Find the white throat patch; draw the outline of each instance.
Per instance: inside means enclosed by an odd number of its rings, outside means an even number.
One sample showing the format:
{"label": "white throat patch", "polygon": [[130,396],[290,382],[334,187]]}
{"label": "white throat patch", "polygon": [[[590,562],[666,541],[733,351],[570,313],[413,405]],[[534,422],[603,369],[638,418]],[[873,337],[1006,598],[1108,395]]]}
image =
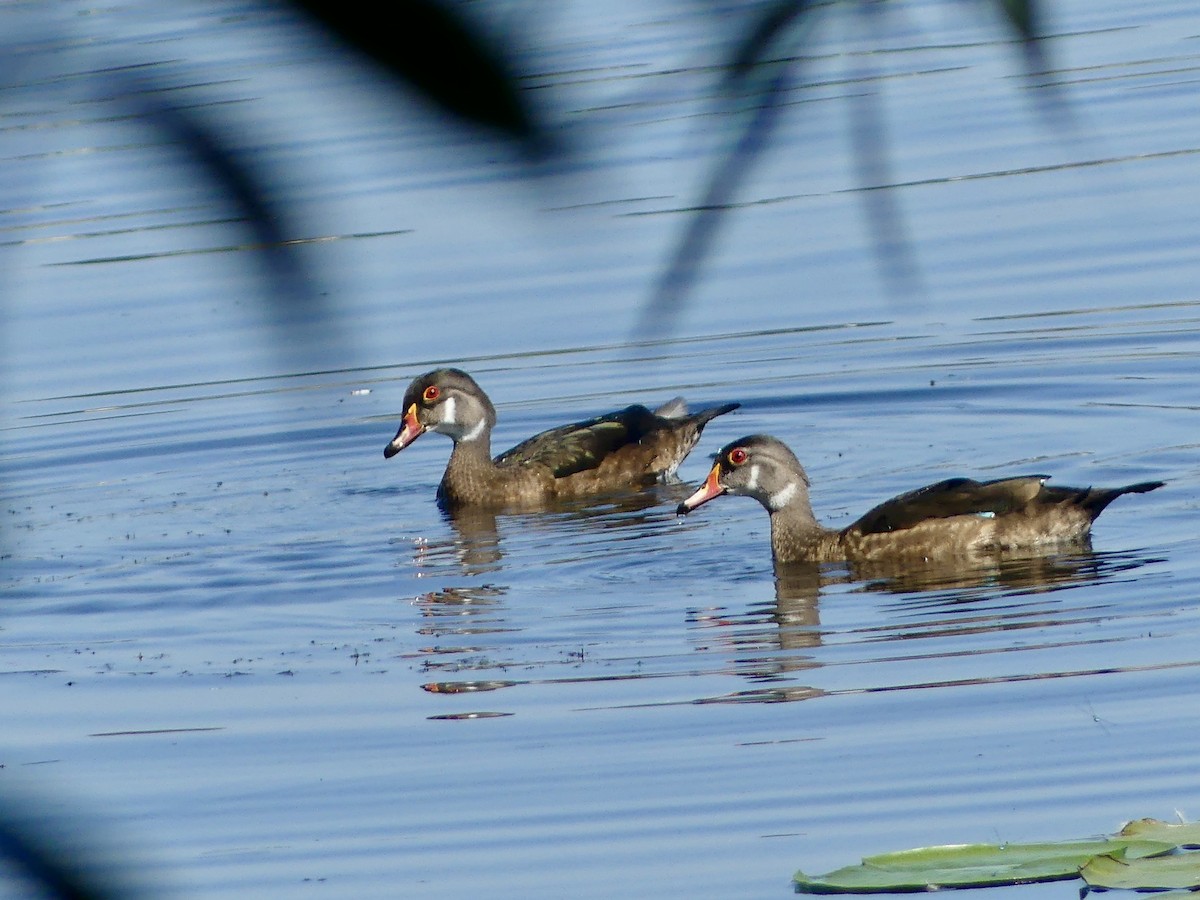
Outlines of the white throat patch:
{"label": "white throat patch", "polygon": [[793,499],[797,492],[799,487],[796,481],[792,481],[787,483],[784,487],[772,494],[768,498],[769,508],[773,511],[779,510],[785,506]]}
{"label": "white throat patch", "polygon": [[483,432],[486,426],[486,419],[481,418],[474,427],[462,435],[459,439],[460,442],[468,442],[473,441],[479,438]]}

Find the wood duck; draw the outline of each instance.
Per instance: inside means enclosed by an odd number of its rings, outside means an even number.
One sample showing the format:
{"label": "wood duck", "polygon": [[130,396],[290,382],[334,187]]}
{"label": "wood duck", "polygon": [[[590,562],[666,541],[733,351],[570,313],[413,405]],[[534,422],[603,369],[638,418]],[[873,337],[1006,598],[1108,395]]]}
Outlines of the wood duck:
{"label": "wood duck", "polygon": [[454,368],[441,368],[419,376],[410,384],[403,399],[404,417],[399,431],[383,452],[390,459],[429,429],[449,436],[455,444],[437,492],[442,507],[530,508],[557,500],[647,485],[657,478],[671,476],[697,442],[706,423],[740,406],[733,402],[689,415],[681,397],[652,412],[639,404],[606,415],[540,433],[492,459],[490,448],[491,431],[496,421],[495,407],[469,374]]}
{"label": "wood duck", "polygon": [[1033,475],[982,482],[959,477],[932,484],[887,500],[841,531],[822,527],[815,518],[809,499],[809,478],[791,450],[775,437],[751,434],[722,447],[704,484],[678,507],[677,513],[684,514],[725,493],[750,496],[759,501],[770,514],[772,551],[777,563],[892,560],[942,560],[1003,551],[1032,551],[1087,544],[1092,523],[1115,498],[1128,493],[1145,493],[1163,486],[1163,481],[1149,481],[1116,488],[1079,488],[1046,486],[1047,475]]}

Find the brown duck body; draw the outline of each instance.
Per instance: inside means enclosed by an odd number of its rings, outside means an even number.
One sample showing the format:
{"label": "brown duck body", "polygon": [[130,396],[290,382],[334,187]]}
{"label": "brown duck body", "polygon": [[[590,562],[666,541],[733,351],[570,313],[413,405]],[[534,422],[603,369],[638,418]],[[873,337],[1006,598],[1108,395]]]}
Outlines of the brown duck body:
{"label": "brown duck body", "polygon": [[1125,493],[1144,493],[1162,486],[1163,482],[1144,482],[1112,489],[1056,487],[1045,485],[1048,476],[1035,475],[981,482],[960,478],[942,481],[885,501],[843,530],[826,529],[815,519],[809,499],[807,475],[790,450],[778,440],[764,435],[750,435],[724,447],[704,485],[678,508],[682,514],[726,492],[754,496],[770,513],[772,551],[777,562],[884,561],[946,560],[1013,551],[1035,552],[1087,544],[1094,519],[1114,500]]}
{"label": "brown duck body", "polygon": [[454,439],[454,447],[438,490],[438,500],[445,507],[529,508],[548,505],[554,501],[644,486],[673,473],[695,445],[708,420],[737,408],[738,404],[728,404],[688,415],[681,400],[672,401],[654,412],[641,405],[543,432],[492,458],[490,448],[491,430],[495,423],[495,410],[487,396],[470,376],[458,369],[439,369],[416,378],[405,393],[405,420],[395,438],[385,450],[385,457],[393,456],[426,430],[440,431]]}
{"label": "brown duck body", "polygon": [[853,560],[866,562],[902,558],[941,560],[1007,551],[1053,549],[1086,544],[1093,521],[1110,502],[1125,493],[1142,493],[1162,486],[1162,482],[1149,482],[1111,489],[1052,487],[1045,484],[1046,476],[1027,476],[986,482],[958,479],[931,485],[883,504],[906,518],[894,524],[876,510],[842,530],[827,529],[797,513],[781,510],[771,515],[772,549],[781,562],[804,560],[817,562]]}
{"label": "brown duck body", "polygon": [[500,507],[538,506],[556,500],[605,493],[624,488],[645,486],[673,473],[695,445],[707,421],[737,406],[733,404],[677,419],[663,417],[642,406],[632,406],[610,415],[546,431],[491,459],[487,441],[456,442],[438,490],[438,500],[448,506],[466,505]]}

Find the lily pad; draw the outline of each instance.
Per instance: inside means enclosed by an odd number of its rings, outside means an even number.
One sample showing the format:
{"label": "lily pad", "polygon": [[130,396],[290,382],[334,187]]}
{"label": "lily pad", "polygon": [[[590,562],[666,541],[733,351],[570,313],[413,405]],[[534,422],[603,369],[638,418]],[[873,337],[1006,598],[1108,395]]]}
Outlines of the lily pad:
{"label": "lily pad", "polygon": [[1128,858],[1139,858],[1167,853],[1178,846],[1177,842],[1147,838],[1114,836],[1116,837],[1085,840],[1027,843],[946,845],[885,853],[863,858],[863,864],[892,870],[922,868],[932,863],[939,866],[969,866],[1003,864],[1023,864],[1030,861],[1080,858],[1086,860],[1100,854],[1122,854]]}
{"label": "lily pad", "polygon": [[809,893],[892,893],[925,891],[943,888],[968,888],[1018,884],[1078,878],[1081,867],[1098,855],[1135,859],[1169,852],[1175,848],[1175,843],[1118,837],[1113,839],[1048,843],[990,845],[984,844],[938,846],[883,854],[865,858],[861,865],[847,867],[819,876],[810,876],[798,871],[793,878],[797,891]]}
{"label": "lily pad", "polygon": [[1099,888],[1140,890],[1144,891],[1200,888],[1200,853],[1183,852],[1166,856],[1137,859],[1120,859],[1105,855],[1095,857],[1082,868],[1080,873],[1090,887]]}
{"label": "lily pad", "polygon": [[1171,823],[1150,818],[1144,818],[1127,823],[1118,834],[1122,837],[1129,837],[1157,841],[1169,841],[1180,847],[1200,848],[1200,823]]}

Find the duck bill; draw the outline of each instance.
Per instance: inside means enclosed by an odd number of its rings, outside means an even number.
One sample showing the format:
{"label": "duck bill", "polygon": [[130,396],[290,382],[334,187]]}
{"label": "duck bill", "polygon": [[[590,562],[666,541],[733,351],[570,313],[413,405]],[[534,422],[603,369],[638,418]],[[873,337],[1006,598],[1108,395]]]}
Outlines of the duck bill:
{"label": "duck bill", "polygon": [[679,504],[676,511],[677,515],[684,515],[711,500],[725,493],[728,489],[720,483],[721,471],[720,463],[716,463],[713,467],[704,483],[696,492]]}
{"label": "duck bill", "polygon": [[423,434],[426,429],[418,420],[416,414],[417,407],[415,403],[410,405],[405,414],[402,425],[394,439],[385,447],[384,454],[385,459],[390,458],[405,448]]}

